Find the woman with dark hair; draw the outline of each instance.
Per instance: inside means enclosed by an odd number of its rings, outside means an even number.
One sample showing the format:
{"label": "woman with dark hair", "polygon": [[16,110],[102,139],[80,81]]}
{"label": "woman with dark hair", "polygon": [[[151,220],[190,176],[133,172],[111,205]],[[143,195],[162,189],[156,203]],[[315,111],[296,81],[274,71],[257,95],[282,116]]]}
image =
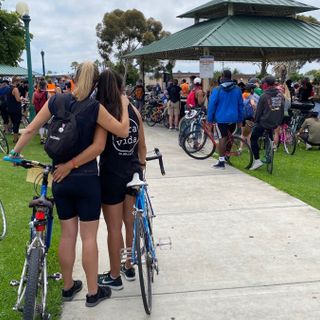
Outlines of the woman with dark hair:
{"label": "woman with dark hair", "polygon": [[[145,166],[146,150],[145,140],[142,120],[140,114],[136,108],[129,104],[128,109],[130,124],[129,136],[125,138],[118,137],[109,132],[107,136],[107,142],[104,150],[100,157],[100,172],[103,214],[107,225],[108,233],[108,244],[110,264],[110,272],[99,276],[99,285],[107,286],[115,290],[119,290],[123,288],[122,280],[120,275],[120,271],[127,280],[131,281],[135,279],[135,271],[128,259],[124,264],[120,265],[121,261],[119,252],[123,246],[123,239],[121,231],[123,221],[126,228],[126,246],[131,248],[133,237],[133,218],[132,211],[135,199],[134,194],[131,189],[127,188],[127,183],[131,181],[134,173],[138,172],[142,175],[142,170]],[[122,111],[119,103],[119,99],[115,92],[123,92],[123,80],[120,75],[110,70],[105,70],[101,75],[98,85],[97,98],[107,109],[114,117],[120,120],[122,116]]]}
{"label": "woman with dark hair", "polygon": [[116,120],[99,102],[90,98],[91,94],[95,87],[99,77],[98,69],[91,61],[79,65],[75,79],[76,85],[72,94],[56,94],[46,102],[35,118],[26,129],[13,150],[10,153],[12,157],[19,157],[23,148],[31,139],[36,132],[53,116],[57,115],[58,109],[62,106],[56,101],[64,100],[66,110],[75,113],[75,117],[79,136],[76,142],[74,155],[63,161],[53,158],[54,173],[52,190],[61,226],[61,235],[59,249],[59,258],[64,284],[62,295],[64,301],[71,301],[82,288],[82,283],[79,279],[74,281],[72,275],[75,258],[75,250],[78,231],[80,225],[80,235],[82,242],[82,264],[86,275],[88,291],[86,298],[86,307],[92,307],[96,305],[102,300],[110,297],[112,290],[97,286],[98,262],[98,251],[96,239],[101,208],[100,185],[96,157],[103,151],[105,144],[105,129],[124,138],[129,134],[128,99],[119,93],[115,95],[122,116],[120,121]]}

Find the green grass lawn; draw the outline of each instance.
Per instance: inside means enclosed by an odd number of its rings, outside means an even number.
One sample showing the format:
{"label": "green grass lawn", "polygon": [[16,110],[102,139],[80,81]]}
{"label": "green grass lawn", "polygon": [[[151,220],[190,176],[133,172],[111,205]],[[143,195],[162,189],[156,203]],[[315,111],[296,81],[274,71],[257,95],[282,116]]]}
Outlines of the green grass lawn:
{"label": "green grass lawn", "polygon": [[[306,151],[303,144],[299,143],[295,154],[292,157],[284,153],[282,145],[275,154],[274,163],[274,169],[272,175],[269,174],[264,166],[255,171],[244,170],[245,172],[262,180],[274,186],[279,189],[284,191],[318,209],[320,209],[320,151],[314,147],[311,151]],[[263,155],[263,150],[260,154]]]}
{"label": "green grass lawn", "polygon": [[[27,207],[34,194],[33,184],[26,182],[26,178],[27,170],[20,167],[14,167],[9,163],[0,161],[0,198],[2,201],[6,212],[8,232],[6,238],[0,242],[0,319],[5,320],[21,319],[21,314],[11,310],[17,299],[17,287],[11,287],[9,284],[12,279],[19,280],[24,261],[26,243],[29,238],[29,229],[28,224],[32,210]],[[52,319],[58,319],[61,311],[61,282],[53,280],[49,280],[49,294],[48,309],[52,316]],[[53,241],[49,252],[48,263],[49,274],[60,271],[58,262],[57,249],[60,227],[55,213],[55,218],[53,232]],[[25,149],[23,153],[25,158],[47,162],[49,161],[39,141],[39,136],[36,136],[30,144]],[[12,144],[12,136],[8,135],[8,141]],[[0,153],[1,160],[4,155]]]}

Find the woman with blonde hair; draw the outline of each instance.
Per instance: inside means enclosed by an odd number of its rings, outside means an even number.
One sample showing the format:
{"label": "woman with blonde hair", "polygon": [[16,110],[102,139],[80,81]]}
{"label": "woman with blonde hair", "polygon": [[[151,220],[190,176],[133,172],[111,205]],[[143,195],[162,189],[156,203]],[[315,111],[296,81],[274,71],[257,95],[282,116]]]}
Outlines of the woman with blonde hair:
{"label": "woman with blonde hair", "polygon": [[75,258],[75,248],[79,224],[82,243],[82,263],[87,279],[88,293],[86,297],[86,306],[91,307],[96,305],[102,300],[110,297],[112,291],[108,288],[102,288],[97,285],[98,264],[98,251],[96,239],[101,206],[100,187],[96,158],[105,148],[105,129],[116,135],[124,138],[129,134],[128,99],[122,95],[121,104],[122,115],[121,120],[117,120],[97,101],[90,98],[99,78],[97,67],[91,62],[81,63],[76,73],[75,82],[75,89],[72,94],[56,94],[46,102],[30,125],[26,129],[13,150],[10,153],[12,157],[19,157],[24,146],[30,141],[32,137],[52,116],[56,116],[60,107],[58,101],[64,100],[66,110],[75,114],[76,122],[79,135],[74,149],[74,154],[63,159],[52,159],[55,170],[53,174],[53,185],[52,189],[61,226],[61,235],[59,249],[59,259],[64,282],[64,288],[62,292],[63,301],[71,301],[82,288],[82,281],[73,279],[72,274]]}

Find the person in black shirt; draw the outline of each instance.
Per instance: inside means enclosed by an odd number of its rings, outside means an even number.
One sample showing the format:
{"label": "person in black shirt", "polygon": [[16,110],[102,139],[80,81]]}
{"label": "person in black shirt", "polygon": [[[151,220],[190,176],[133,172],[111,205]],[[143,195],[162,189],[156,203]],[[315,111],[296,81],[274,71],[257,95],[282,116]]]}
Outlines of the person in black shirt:
{"label": "person in black shirt", "polygon": [[[140,114],[136,108],[129,104],[128,108],[130,123],[130,128],[128,137],[124,138],[119,137],[108,132],[106,146],[100,157],[100,172],[102,200],[102,208],[108,231],[108,247],[110,263],[110,272],[99,276],[99,285],[107,286],[115,290],[119,290],[123,288],[122,279],[120,273],[128,280],[131,281],[135,279],[135,271],[129,259],[125,263],[120,265],[121,262],[119,252],[124,247],[121,229],[123,221],[126,228],[126,246],[131,248],[133,239],[133,219],[132,210],[135,200],[133,191],[127,187],[127,183],[131,181],[134,173],[137,172],[142,173],[141,166],[145,167],[146,147],[142,119]],[[123,81],[122,77],[118,74],[110,70],[105,70],[100,77],[97,94],[97,98],[101,104],[105,105],[108,111],[119,120],[122,116],[121,109],[119,103],[121,94],[124,90],[122,85]]]}
{"label": "person in black shirt", "polygon": [[[107,288],[102,288],[97,285],[98,261],[98,251],[96,239],[101,207],[100,186],[96,158],[104,149],[105,141],[105,129],[110,131],[122,137],[126,137],[129,132],[129,120],[127,106],[129,102],[127,98],[121,97],[122,116],[121,121],[116,120],[99,102],[89,98],[97,82],[99,75],[97,67],[90,61],[79,65],[76,75],[76,86],[72,95],[63,93],[63,96],[71,102],[65,106],[69,112],[82,108],[76,115],[76,120],[80,135],[74,147],[75,151],[74,157],[69,159],[66,163],[60,163],[53,158],[55,170],[53,174],[53,183],[52,190],[61,226],[61,236],[59,250],[60,264],[64,282],[64,287],[62,295],[64,301],[69,301],[73,299],[74,295],[82,289],[82,282],[78,280],[74,281],[72,275],[75,258],[75,251],[78,229],[80,224],[80,234],[82,241],[82,261],[87,280],[88,293],[86,297],[86,306],[93,307],[102,300],[111,296],[111,290]],[[15,147],[10,153],[12,157],[19,157],[23,148],[31,139],[34,134],[53,116],[57,114],[56,95],[46,102],[34,119],[25,130]]]}
{"label": "person in black shirt", "polygon": [[178,84],[178,80],[174,78],[173,84],[167,88],[169,99],[168,105],[169,121],[169,130],[173,130],[174,129],[173,124],[173,119],[174,121],[175,128],[178,132],[179,117],[180,113],[180,94],[181,88]]}

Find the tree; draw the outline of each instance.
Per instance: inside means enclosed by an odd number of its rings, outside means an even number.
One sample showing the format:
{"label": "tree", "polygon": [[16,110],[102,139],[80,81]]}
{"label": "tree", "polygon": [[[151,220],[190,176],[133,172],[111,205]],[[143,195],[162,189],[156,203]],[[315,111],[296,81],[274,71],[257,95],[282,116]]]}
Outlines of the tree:
{"label": "tree", "polygon": [[75,61],[73,61],[70,66],[70,68],[74,71],[72,72],[76,72],[77,68],[79,67],[79,63]]}
{"label": "tree", "polygon": [[25,47],[24,34],[25,34],[23,25],[17,14],[8,12],[5,10],[1,9],[1,2],[0,4],[0,64],[5,64],[7,65],[16,66],[20,60],[21,55]]}
{"label": "tree", "polygon": [[[103,21],[96,26],[96,31],[98,39],[98,47],[101,57],[106,61],[111,61],[115,58],[123,66],[125,75],[133,60],[124,63],[124,55],[133,51],[140,46],[144,46],[162,38],[168,34],[163,28],[161,22],[156,20],[153,18],[146,19],[142,12],[135,9],[124,11],[117,9],[111,12],[107,12],[103,17]],[[158,65],[157,60],[148,59],[137,59],[137,63],[140,67],[140,72],[141,74],[143,67],[145,72],[154,71]]]}
{"label": "tree", "polygon": [[297,14],[297,19],[308,23],[320,24],[320,21],[316,19],[316,18],[312,16],[298,15]]}

